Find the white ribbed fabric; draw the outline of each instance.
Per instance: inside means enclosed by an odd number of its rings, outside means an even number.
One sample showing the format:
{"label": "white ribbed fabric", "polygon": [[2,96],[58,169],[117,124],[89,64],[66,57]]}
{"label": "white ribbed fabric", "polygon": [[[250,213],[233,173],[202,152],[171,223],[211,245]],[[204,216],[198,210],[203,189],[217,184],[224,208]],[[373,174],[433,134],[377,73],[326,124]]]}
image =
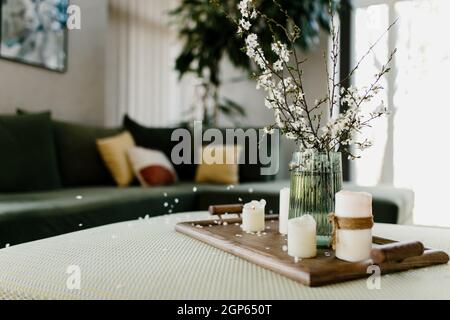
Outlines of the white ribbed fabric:
{"label": "white ribbed fabric", "polygon": [[[7,299],[450,299],[450,266],[440,266],[384,276],[381,282],[381,290],[368,290],[365,279],[319,288],[308,288],[286,278],[174,231],[176,222],[208,218],[206,212],[174,215],[110,225],[0,250],[0,298]],[[450,251],[450,230],[418,227],[387,225],[376,225],[374,234],[400,240],[419,240],[430,246]],[[66,286],[68,277],[67,268],[73,265],[79,266],[81,271],[81,290],[69,291]]]}
{"label": "white ribbed fabric", "polygon": [[109,0],[108,48],[107,53],[106,122],[111,125],[120,124],[123,114],[128,113],[134,118],[147,125],[162,126],[173,124],[179,119],[181,113],[180,108],[181,90],[174,67],[177,51],[177,37],[175,32],[170,28],[168,12],[176,5],[177,0]]}

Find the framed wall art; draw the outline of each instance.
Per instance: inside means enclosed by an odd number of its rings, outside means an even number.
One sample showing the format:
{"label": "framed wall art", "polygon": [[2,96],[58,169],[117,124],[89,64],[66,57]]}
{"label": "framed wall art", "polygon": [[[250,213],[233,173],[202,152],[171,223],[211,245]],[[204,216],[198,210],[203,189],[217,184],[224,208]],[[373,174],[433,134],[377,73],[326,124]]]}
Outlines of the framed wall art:
{"label": "framed wall art", "polygon": [[0,0],[1,4],[0,9],[0,58],[35,66],[58,72],[65,72],[67,68],[67,51],[68,36],[66,24],[68,16],[67,9],[69,5],[69,0]]}

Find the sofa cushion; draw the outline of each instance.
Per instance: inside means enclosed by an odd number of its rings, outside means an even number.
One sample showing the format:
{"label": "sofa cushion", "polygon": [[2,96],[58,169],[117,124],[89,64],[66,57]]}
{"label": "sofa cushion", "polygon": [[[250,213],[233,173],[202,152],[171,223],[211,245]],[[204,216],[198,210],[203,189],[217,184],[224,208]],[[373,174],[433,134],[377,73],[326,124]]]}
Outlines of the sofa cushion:
{"label": "sofa cushion", "polygon": [[96,140],[118,134],[122,131],[121,128],[107,129],[90,126],[74,124],[60,121],[54,121],[54,128],[59,164],[62,182],[65,187],[88,186],[98,186],[115,185],[114,181],[107,169],[97,149]]}
{"label": "sofa cushion", "polygon": [[[271,156],[273,161],[279,162],[279,154],[271,155],[270,152],[272,146],[280,143],[279,137],[275,135],[265,135],[262,139],[258,138],[256,145],[250,139],[246,139],[243,146],[245,153],[243,153],[244,159],[244,163],[240,165],[240,182],[243,183],[266,182],[273,181],[276,179],[276,174],[272,175],[262,175],[260,170],[266,166],[261,163],[260,150],[265,154],[269,151],[269,156]],[[250,150],[257,146],[257,149],[253,150],[258,152],[256,157],[257,163],[251,163]],[[244,132],[250,129],[259,131],[259,128],[243,128]]]}
{"label": "sofa cushion", "polygon": [[[263,137],[259,137],[259,128],[219,128],[225,143],[231,144],[227,139],[227,131],[232,129],[235,135],[239,135],[241,139],[234,138],[233,143],[241,146],[243,152],[241,154],[241,161],[239,167],[239,180],[241,183],[266,182],[275,180],[276,175],[262,175],[260,170],[266,166],[261,163],[260,151],[267,153],[271,148],[273,144],[279,143],[275,135],[266,135]],[[274,156],[272,160],[279,162],[278,156]],[[209,128],[204,128],[203,135],[208,129]],[[209,142],[204,142],[204,144],[209,144]],[[255,151],[255,155],[250,153]]]}
{"label": "sofa cushion", "polygon": [[9,115],[5,116],[0,116],[0,168],[1,172],[0,177],[0,192],[15,192],[36,191],[56,189],[61,187],[61,182],[59,174],[50,114],[48,113],[37,114],[22,116]]}
{"label": "sofa cushion", "polygon": [[197,151],[200,155],[202,162],[197,168],[195,181],[198,183],[205,183],[226,184],[230,185],[239,183],[239,170],[238,161],[242,150],[240,146],[233,146],[235,145],[228,146],[218,145],[220,146],[210,145],[211,146],[206,146]]}
{"label": "sofa cushion", "polygon": [[134,178],[133,168],[132,167],[128,157],[128,150],[135,147],[135,143],[130,133],[128,132],[124,132],[114,136],[97,140],[97,147],[104,162],[119,187],[124,187],[128,186],[133,182]]}
{"label": "sofa cushion", "polygon": [[139,147],[135,147],[128,150],[128,156],[133,168],[135,175],[143,187],[152,187],[170,185],[174,184],[178,178],[172,164],[165,154],[160,151]]}
{"label": "sofa cushion", "polygon": [[[104,164],[97,149],[96,140],[119,134],[123,130],[120,128],[104,128],[73,123],[62,121],[53,121],[53,128],[56,145],[56,150],[58,159],[62,185],[66,187],[91,186],[98,186],[115,185],[114,181]],[[21,115],[36,114],[22,109],[17,109],[17,114]],[[43,112],[49,114],[51,112]]]}
{"label": "sofa cushion", "polygon": [[[128,130],[132,135],[137,145],[149,149],[161,151],[171,160],[172,149],[180,142],[172,141],[172,134],[177,128],[158,128],[144,127],[126,115],[123,124],[126,130]],[[173,165],[176,171],[179,179],[182,181],[194,181],[196,166],[192,164],[181,164],[179,165]]]}

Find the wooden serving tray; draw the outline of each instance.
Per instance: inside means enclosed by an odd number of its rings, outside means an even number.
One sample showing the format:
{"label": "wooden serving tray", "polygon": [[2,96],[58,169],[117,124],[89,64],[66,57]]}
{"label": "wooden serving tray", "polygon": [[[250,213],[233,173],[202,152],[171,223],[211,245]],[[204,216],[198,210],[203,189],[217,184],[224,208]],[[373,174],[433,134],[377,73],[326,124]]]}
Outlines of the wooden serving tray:
{"label": "wooden serving tray", "polygon": [[[181,223],[175,226],[177,231],[239,257],[280,274],[307,286],[316,287],[357,279],[366,278],[370,276],[367,271],[372,264],[371,260],[355,263],[345,262],[334,257],[334,252],[330,249],[319,249],[317,258],[311,259],[303,259],[296,262],[282,248],[287,245],[286,237],[278,234],[278,216],[269,216],[266,220],[266,231],[259,236],[243,232],[240,227],[242,219],[226,219],[226,225],[220,224],[222,220],[213,220]],[[406,259],[400,262],[379,264],[382,274],[394,273],[413,269],[448,263],[449,257],[445,252],[426,248],[424,255]],[[396,242],[391,240],[374,237],[374,246]]]}

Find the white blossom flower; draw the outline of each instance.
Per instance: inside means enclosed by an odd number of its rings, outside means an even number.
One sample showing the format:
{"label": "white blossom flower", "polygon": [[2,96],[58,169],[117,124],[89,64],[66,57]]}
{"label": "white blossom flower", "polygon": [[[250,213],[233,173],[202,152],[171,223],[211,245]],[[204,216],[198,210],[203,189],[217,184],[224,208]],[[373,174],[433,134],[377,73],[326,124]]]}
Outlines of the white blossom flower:
{"label": "white blossom flower", "polygon": [[295,133],[289,132],[286,134],[286,138],[289,140],[295,140],[297,139],[297,135]]}
{"label": "white blossom flower", "polygon": [[290,53],[286,45],[287,44],[284,44],[279,41],[278,41],[274,43],[273,42],[271,47],[273,52],[284,62],[286,63],[289,62],[290,58]]}
{"label": "white blossom flower", "polygon": [[305,96],[305,94],[303,92],[299,91],[296,98],[298,102],[299,101],[303,101]]}
{"label": "white blossom flower", "polygon": [[277,60],[273,65],[274,70],[277,71],[283,71],[284,67],[283,69],[283,61],[281,60]]}
{"label": "white blossom flower", "polygon": [[282,89],[272,88],[272,89],[269,95],[273,99],[284,104],[285,101],[284,96]]}
{"label": "white blossom flower", "polygon": [[265,127],[264,130],[265,133],[269,135],[270,135],[274,134],[275,130],[274,128],[270,127]]}
{"label": "white blossom flower", "polygon": [[268,69],[267,68],[268,63],[265,57],[264,53],[261,48],[258,47],[255,51],[256,51],[254,58],[255,63],[259,66],[260,69],[264,70]]}
{"label": "white blossom flower", "polygon": [[247,31],[251,28],[251,24],[248,20],[242,19],[239,22],[239,24],[242,28],[243,29]]}
{"label": "white blossom flower", "polygon": [[272,79],[272,74],[270,73],[268,74],[263,74],[260,76],[259,77],[257,81],[257,87],[256,85],[257,90],[264,89],[265,91],[269,91],[269,90],[274,88],[275,86],[275,85]]}
{"label": "white blossom flower", "polygon": [[363,141],[365,142],[361,142],[355,143],[356,147],[361,151],[363,151],[373,146],[373,143],[371,141],[367,140]]}
{"label": "white blossom flower", "polygon": [[252,33],[248,35],[245,41],[247,46],[247,48],[250,48],[254,49],[258,47],[258,36],[254,33]]}
{"label": "white blossom flower", "polygon": [[256,51],[252,48],[247,48],[247,49],[246,53],[249,58],[254,59],[255,59],[256,55]]}
{"label": "white blossom flower", "polygon": [[251,2],[251,0],[243,0],[238,4],[238,8],[240,12],[243,17],[248,17],[249,15],[249,5]]}
{"label": "white blossom flower", "polygon": [[298,130],[302,127],[302,123],[298,120],[296,121],[294,121],[291,125],[294,130]]}
{"label": "white blossom flower", "polygon": [[269,98],[267,96],[265,99],[265,105],[268,109],[272,109],[276,108],[276,107],[273,102],[274,101]]}
{"label": "white blossom flower", "polygon": [[295,91],[297,88],[292,78],[293,77],[287,77],[279,81],[277,87],[280,91],[288,93],[292,91]]}
{"label": "white blossom flower", "polygon": [[279,110],[277,108],[275,111],[275,121],[278,127],[282,129],[285,128],[285,124],[282,120],[281,118],[281,114]]}

